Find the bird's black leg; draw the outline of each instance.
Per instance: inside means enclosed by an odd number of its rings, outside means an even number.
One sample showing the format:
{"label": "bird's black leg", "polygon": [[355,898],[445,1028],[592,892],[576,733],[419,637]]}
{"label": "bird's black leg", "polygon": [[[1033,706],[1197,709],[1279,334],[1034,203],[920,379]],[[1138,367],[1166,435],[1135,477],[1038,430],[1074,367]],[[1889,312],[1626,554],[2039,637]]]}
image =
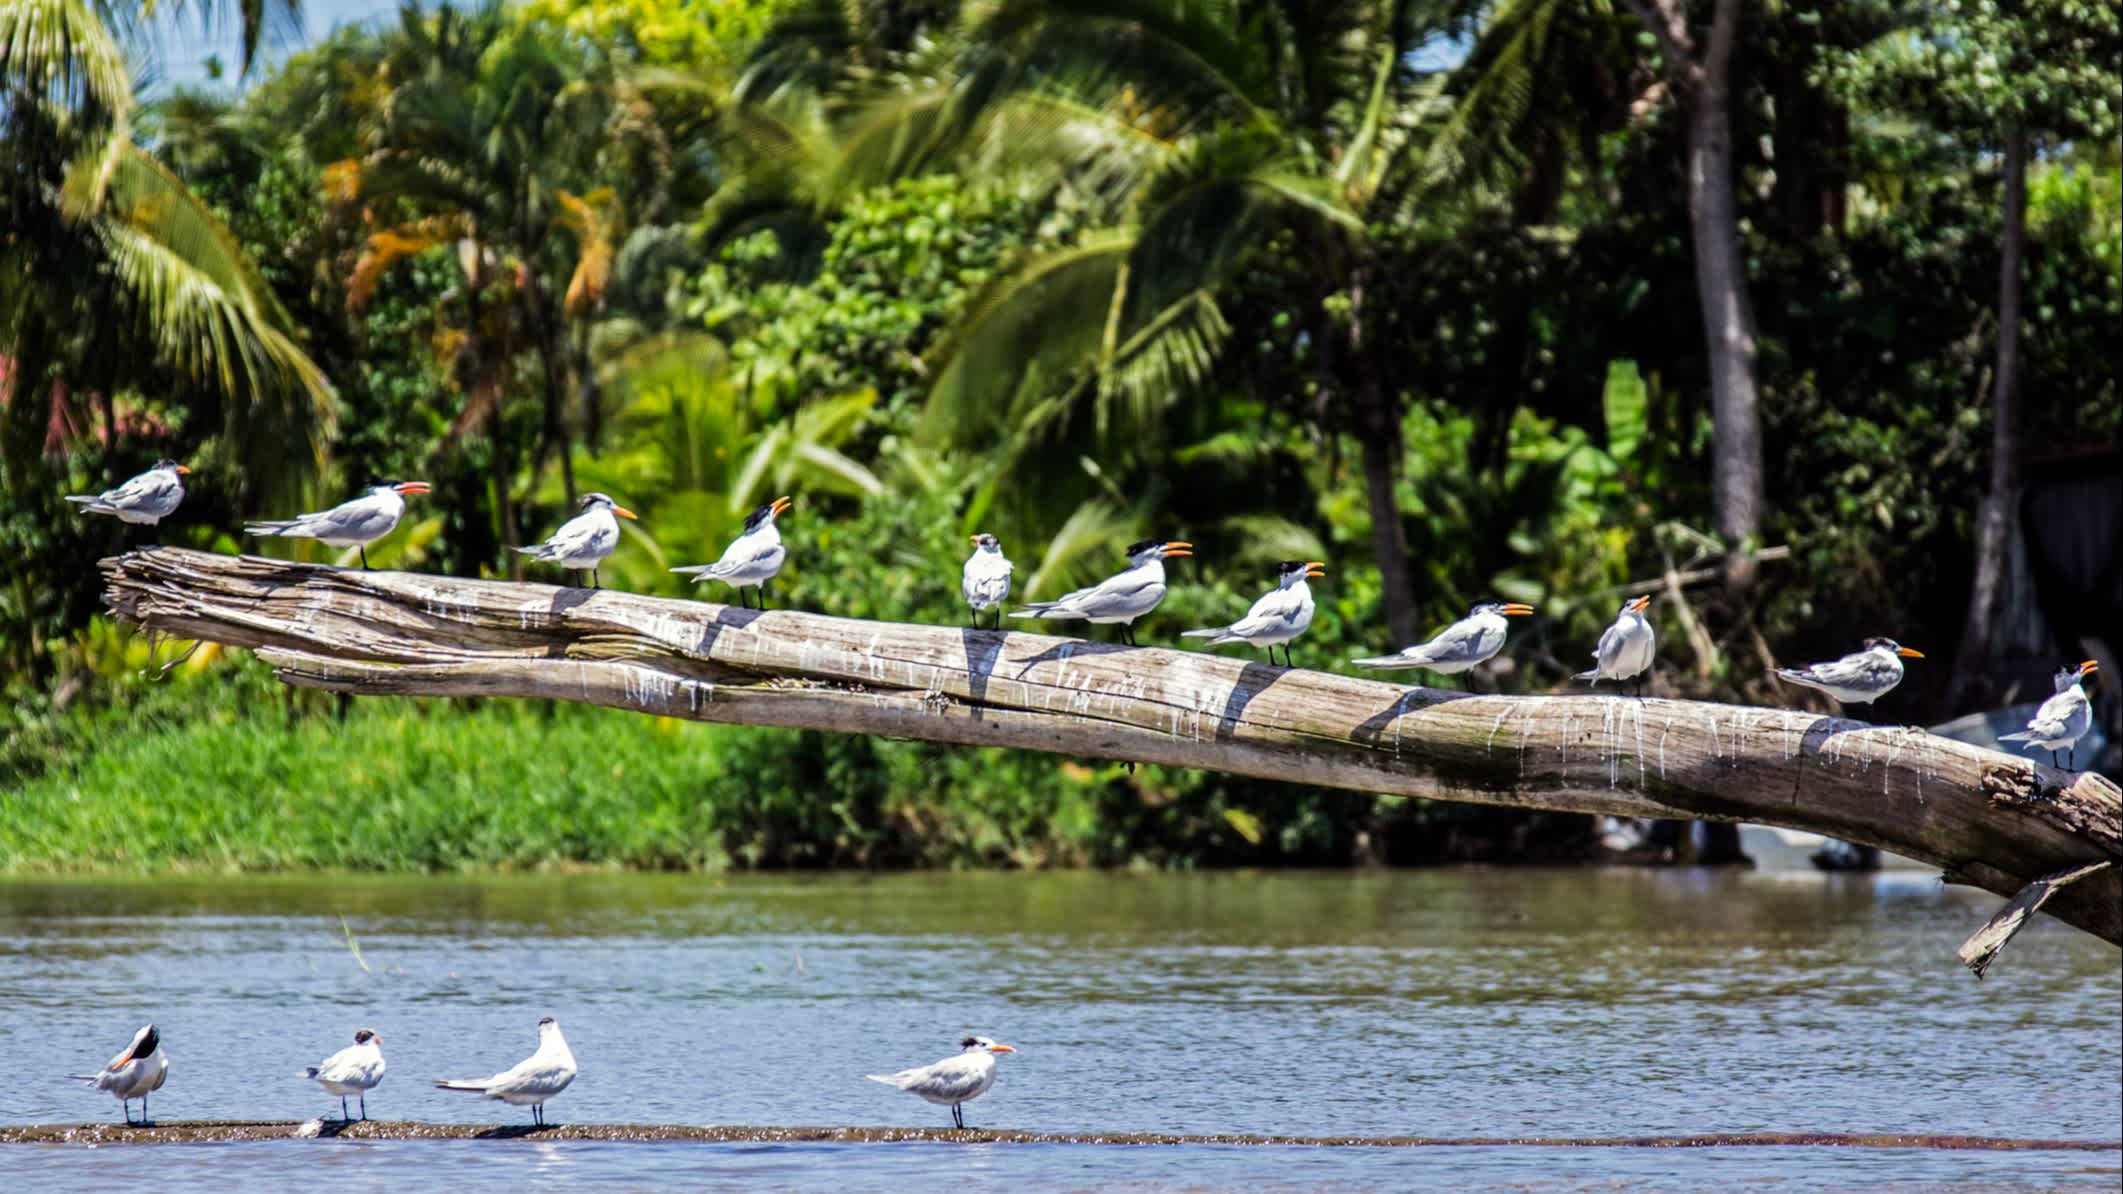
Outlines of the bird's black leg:
{"label": "bird's black leg", "polygon": [[150,1126],[150,1118],[148,1108],[148,1095],[144,1092],[141,1097],[142,1107],[140,1126]]}
{"label": "bird's black leg", "polygon": [[601,581],[597,568],[592,568],[590,572],[592,583],[592,588],[597,589],[601,588]]}
{"label": "bird's black leg", "polygon": [[365,551],[365,544],[357,547],[358,552],[359,550],[362,566],[365,571],[370,569],[370,565],[366,558]]}
{"label": "bird's black leg", "polygon": [[351,1115],[344,1097],[342,1094],[342,1122],[351,1122]]}
{"label": "bird's black leg", "polygon": [[366,1122],[368,1118],[366,1113],[365,1102],[365,1091],[360,1097],[360,1108],[362,1112],[361,1119]]}
{"label": "bird's black leg", "polygon": [[132,1126],[134,1122],[130,1109],[130,1103],[129,1099],[121,1099],[122,1112],[127,1126]]}
{"label": "bird's black leg", "polygon": [[962,1110],[962,1104],[955,1102],[952,1106],[954,1125],[958,1129],[963,1130],[964,1126]]}

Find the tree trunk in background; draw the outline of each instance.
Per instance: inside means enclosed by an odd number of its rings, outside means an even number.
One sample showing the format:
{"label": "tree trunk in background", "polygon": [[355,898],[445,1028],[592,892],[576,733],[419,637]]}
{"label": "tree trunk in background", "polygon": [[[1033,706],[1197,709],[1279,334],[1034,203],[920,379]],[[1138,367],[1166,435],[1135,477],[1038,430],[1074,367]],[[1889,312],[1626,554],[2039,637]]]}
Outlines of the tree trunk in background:
{"label": "tree trunk in background", "polygon": [[1360,444],[1374,555],[1380,570],[1388,631],[1398,645],[1416,641],[1408,551],[1398,506],[1397,486],[1401,444],[1401,424],[1397,401],[1387,386],[1373,354],[1376,336],[1368,342],[1365,335],[1366,287],[1373,263],[1368,246],[1361,250],[1350,280],[1349,368],[1358,378],[1355,390],[1355,428]]}
{"label": "tree trunk in background", "polygon": [[[1764,480],[1756,372],[1757,334],[1739,235],[1731,138],[1729,70],[1739,14],[1739,0],[1717,0],[1707,38],[1700,41],[1689,27],[1684,0],[1628,0],[1629,6],[1659,41],[1665,72],[1687,120],[1690,233],[1711,385],[1714,426],[1712,479],[1714,528],[1734,549],[1759,536]],[[1737,550],[1725,561],[1727,589],[1741,591],[1752,583],[1756,566],[1751,554]]]}
{"label": "tree trunk in background", "polygon": [[1948,694],[1947,708],[1957,710],[1979,685],[1991,653],[1991,629],[1997,610],[2013,516],[2019,502],[2019,398],[2016,373],[2020,334],[2021,267],[2024,250],[2028,133],[2017,127],[2007,131],[2004,157],[1997,343],[1993,396],[1993,440],[1989,491],[1979,506],[1974,574],[1967,615],[1956,659],[1954,680]]}

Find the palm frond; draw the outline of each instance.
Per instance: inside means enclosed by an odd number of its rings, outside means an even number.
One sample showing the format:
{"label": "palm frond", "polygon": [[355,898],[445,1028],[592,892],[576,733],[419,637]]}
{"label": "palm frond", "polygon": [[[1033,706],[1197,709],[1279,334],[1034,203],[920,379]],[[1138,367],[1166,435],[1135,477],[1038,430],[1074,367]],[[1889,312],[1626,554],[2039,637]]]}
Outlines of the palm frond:
{"label": "palm frond", "polygon": [[1120,549],[1133,539],[1138,518],[1105,500],[1094,500],[1079,504],[1048,543],[1037,566],[1022,588],[1026,600],[1049,599],[1114,570],[1120,558]]}

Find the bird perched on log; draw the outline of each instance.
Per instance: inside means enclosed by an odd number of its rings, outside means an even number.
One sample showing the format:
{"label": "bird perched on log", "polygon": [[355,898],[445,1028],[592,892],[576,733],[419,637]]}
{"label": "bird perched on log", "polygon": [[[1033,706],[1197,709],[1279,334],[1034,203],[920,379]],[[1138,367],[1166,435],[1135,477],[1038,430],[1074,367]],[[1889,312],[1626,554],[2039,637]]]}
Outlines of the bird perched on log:
{"label": "bird perched on log", "polygon": [[995,608],[995,628],[999,629],[1002,612],[1001,606],[1010,592],[1013,570],[1012,562],[1004,555],[997,537],[992,534],[983,533],[970,537],[974,549],[965,562],[962,574],[961,590],[973,613],[974,625],[978,629],[980,610]]}
{"label": "bird perched on log", "polygon": [[1642,696],[1641,676],[1650,669],[1655,653],[1655,637],[1652,627],[1643,614],[1652,599],[1646,595],[1630,599],[1622,604],[1615,621],[1602,635],[1595,649],[1595,667],[1574,677],[1597,683],[1602,679],[1611,679],[1619,683],[1637,679],[1635,695]]}
{"label": "bird perched on log", "polygon": [[1012,617],[1051,620],[1084,620],[1096,624],[1118,624],[1123,642],[1135,646],[1131,623],[1156,608],[1167,592],[1163,560],[1191,556],[1191,543],[1148,538],[1126,548],[1129,568],[1092,586],[1074,591],[1054,601],[1031,603],[1011,613]]}
{"label": "bird perched on log", "polygon": [[988,1091],[996,1080],[997,1055],[1017,1052],[1014,1048],[985,1037],[968,1036],[962,1039],[960,1053],[928,1065],[887,1075],[866,1075],[870,1080],[886,1084],[915,1095],[933,1104],[951,1106],[955,1128],[965,1128],[962,1104]]}
{"label": "bird perched on log", "polygon": [[1508,631],[1508,617],[1533,615],[1534,607],[1523,603],[1486,601],[1474,604],[1467,616],[1457,621],[1426,642],[1410,646],[1394,655],[1356,659],[1351,662],[1356,666],[1381,670],[1423,668],[1446,675],[1463,674],[1495,656],[1504,644]]}
{"label": "bird perched on log", "polygon": [[638,517],[603,493],[591,492],[582,496],[578,515],[564,524],[551,536],[540,544],[514,547],[513,551],[578,572],[589,571],[592,587],[598,587],[597,568],[616,548],[620,536],[616,516],[632,520]]}
{"label": "bird perched on log", "polygon": [[2000,736],[2000,742],[2022,742],[2052,752],[2052,765],[2056,766],[2056,751],[2067,751],[2066,768],[2075,769],[2075,743],[2090,730],[2092,719],[2091,702],[2084,689],[2084,680],[2098,671],[2097,661],[2087,660],[2075,667],[2062,669],[2054,677],[2054,695],[2043,703],[2024,731]]}
{"label": "bird perched on log", "polygon": [[316,1066],[306,1067],[304,1076],[317,1082],[329,1093],[340,1096],[342,1101],[342,1120],[351,1122],[346,1102],[347,1095],[359,1096],[363,1120],[367,1120],[364,1094],[379,1084],[387,1068],[380,1047],[382,1038],[372,1030],[363,1027],[355,1033],[352,1045],[333,1054]]}
{"label": "bird perched on log", "polygon": [[364,549],[394,530],[403,516],[406,496],[428,494],[432,489],[426,481],[371,481],[363,495],[323,511],[307,513],[293,519],[247,523],[244,528],[247,534],[312,539],[340,549],[351,546],[358,548],[363,569],[370,567]]}
{"label": "bird perched on log", "polygon": [[757,585],[760,596],[760,608],[764,609],[766,584],[778,573],[786,558],[786,551],[776,524],[776,518],[793,504],[785,495],[757,508],[746,517],[741,534],[729,544],[722,556],[713,564],[676,567],[671,572],[692,575],[696,581],[718,580],[737,588],[742,606],[746,607],[745,588]]}
{"label": "bird perched on log", "polygon": [[1315,604],[1307,580],[1324,577],[1324,564],[1319,562],[1285,561],[1278,565],[1278,586],[1257,600],[1240,620],[1225,626],[1184,631],[1182,637],[1211,639],[1210,646],[1239,641],[1268,649],[1270,665],[1274,664],[1274,646],[1283,644],[1285,666],[1292,666],[1288,644],[1312,624],[1315,612]]}
{"label": "bird perched on log", "polygon": [[113,516],[126,523],[152,526],[174,513],[185,497],[182,477],[192,472],[188,467],[165,458],[158,461],[150,468],[116,487],[95,495],[67,495],[66,501],[82,505],[87,513]]}
{"label": "bird perched on log", "polygon": [[565,1090],[577,1075],[577,1065],[556,1021],[548,1016],[539,1021],[540,1044],[534,1054],[510,1069],[484,1079],[464,1080],[435,1080],[437,1088],[472,1092],[516,1106],[532,1106],[535,1124],[544,1125],[542,1106],[545,1101]]}
{"label": "bird perched on log", "polygon": [[136,1097],[143,1103],[139,1126],[150,1126],[148,1094],[163,1087],[169,1067],[169,1060],[162,1050],[157,1029],[151,1022],[140,1029],[127,1047],[112,1058],[99,1073],[92,1075],[75,1075],[76,1079],[90,1083],[95,1089],[106,1091],[120,1099],[127,1124],[133,1124],[129,1103]]}
{"label": "bird perched on log", "polygon": [[1862,650],[1830,662],[1816,663],[1800,669],[1777,669],[1777,675],[1788,682],[1826,692],[1844,704],[1870,704],[1896,687],[1904,677],[1903,658],[1924,658],[1923,653],[1883,636],[1864,639]]}

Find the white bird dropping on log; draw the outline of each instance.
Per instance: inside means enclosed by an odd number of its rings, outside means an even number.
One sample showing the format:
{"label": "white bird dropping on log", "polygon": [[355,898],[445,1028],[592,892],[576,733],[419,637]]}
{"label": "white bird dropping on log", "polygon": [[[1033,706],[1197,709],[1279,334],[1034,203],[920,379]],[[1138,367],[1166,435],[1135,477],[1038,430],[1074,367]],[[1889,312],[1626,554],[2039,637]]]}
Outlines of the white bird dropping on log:
{"label": "white bird dropping on log", "polygon": [[[1647,595],[1630,599],[1623,603],[1615,621],[1602,635],[1595,649],[1595,667],[1574,677],[1596,683],[1603,678],[1624,682],[1643,675],[1651,666],[1655,652],[1655,638],[1652,627],[1642,614],[1652,599]],[[1636,687],[1637,695],[1641,696],[1642,682],[1639,678]]]}
{"label": "white bird dropping on log", "polygon": [[1012,562],[1004,555],[997,537],[992,534],[982,533],[971,536],[973,551],[964,564],[961,590],[974,615],[974,625],[978,627],[980,610],[995,608],[995,625],[998,630],[1002,613],[1001,606],[1010,592],[1013,570]]}
{"label": "white bird dropping on log", "polygon": [[1884,637],[1865,638],[1861,651],[1827,662],[1813,664],[1801,669],[1777,669],[1777,675],[1787,682],[1823,691],[1845,704],[1871,703],[1897,686],[1904,677],[1903,658],[1925,658],[1921,652]]}
{"label": "white bird dropping on log", "polygon": [[152,526],[174,513],[184,498],[183,477],[192,471],[187,467],[164,457],[149,469],[131,478],[119,486],[95,495],[67,495],[65,501],[81,504],[88,513],[114,516],[126,523]]}
{"label": "white bird dropping on log", "polygon": [[434,1080],[437,1088],[477,1093],[516,1106],[532,1106],[535,1124],[545,1125],[542,1106],[546,1100],[562,1092],[577,1076],[576,1062],[555,1019],[549,1017],[539,1020],[540,1043],[534,1054],[510,1069],[483,1079],[461,1080]]}
{"label": "white bird dropping on log", "polygon": [[1530,615],[1535,612],[1533,606],[1521,603],[1479,602],[1471,608],[1469,615],[1455,622],[1428,641],[1407,647],[1394,655],[1354,659],[1354,666],[1384,670],[1421,668],[1447,675],[1464,673],[1495,656],[1506,641],[1509,617]]}
{"label": "white bird dropping on log", "polygon": [[133,1124],[129,1104],[131,1099],[138,1098],[143,1103],[138,1126],[151,1126],[148,1111],[148,1093],[162,1088],[170,1063],[162,1050],[157,1029],[151,1022],[140,1029],[126,1048],[112,1058],[98,1074],[74,1076],[120,1099],[127,1124]]}
{"label": "white bird dropping on log", "polygon": [[365,1093],[379,1084],[386,1070],[386,1063],[380,1048],[382,1038],[372,1030],[363,1027],[355,1033],[352,1045],[333,1054],[319,1064],[305,1069],[304,1076],[318,1082],[327,1092],[342,1097],[342,1121],[352,1121],[345,1102],[348,1095],[360,1096],[361,1120],[366,1120]]}
{"label": "white bird dropping on log", "polygon": [[591,492],[584,495],[580,502],[580,513],[539,545],[513,547],[516,552],[578,572],[589,571],[593,588],[598,586],[597,568],[616,548],[620,536],[616,516],[632,520],[638,517],[603,493]]}
{"label": "white bird dropping on log", "polygon": [[1307,581],[1325,576],[1323,562],[1285,561],[1278,565],[1278,586],[1254,602],[1244,617],[1227,626],[1183,631],[1182,637],[1211,639],[1210,646],[1239,641],[1268,649],[1270,665],[1274,664],[1274,646],[1284,645],[1284,664],[1293,667],[1287,644],[1309,627],[1315,615],[1315,604]]}
{"label": "white bird dropping on log", "polygon": [[2001,736],[2000,742],[2022,742],[2051,752],[2054,767],[2058,750],[2068,751],[2066,766],[2075,770],[2075,744],[2091,728],[2091,704],[2083,686],[2084,679],[2098,671],[2097,661],[2087,660],[2075,667],[2059,670],[2054,679],[2055,694],[2042,704],[2026,730]]}
{"label": "white bird dropping on log", "polygon": [[779,571],[786,559],[786,551],[775,520],[792,505],[791,498],[783,496],[752,511],[744,521],[742,533],[730,543],[721,557],[713,564],[676,567],[671,572],[691,575],[696,581],[719,580],[736,588],[742,605],[746,605],[745,588],[759,586],[762,610],[765,602],[765,586]]}
{"label": "white bird dropping on log", "polygon": [[403,516],[406,496],[428,494],[432,487],[425,481],[374,481],[366,489],[363,495],[326,510],[304,514],[294,519],[246,523],[246,534],[314,539],[336,548],[357,547],[364,570],[369,567],[364,548],[394,531]]}
{"label": "white bird dropping on log", "polygon": [[985,1037],[967,1036],[961,1041],[961,1052],[932,1064],[887,1075],[866,1075],[870,1080],[886,1084],[915,1095],[928,1102],[951,1107],[955,1128],[965,1128],[962,1104],[985,1093],[996,1082],[996,1055],[1017,1052],[1014,1048]]}
{"label": "white bird dropping on log", "polygon": [[1053,620],[1085,620],[1095,624],[1120,624],[1123,643],[1134,645],[1132,622],[1156,608],[1166,594],[1166,580],[1162,560],[1192,556],[1190,542],[1147,539],[1128,546],[1129,568],[1095,585],[1074,591],[1054,601],[1028,603],[1026,607],[1012,612],[1011,617]]}

